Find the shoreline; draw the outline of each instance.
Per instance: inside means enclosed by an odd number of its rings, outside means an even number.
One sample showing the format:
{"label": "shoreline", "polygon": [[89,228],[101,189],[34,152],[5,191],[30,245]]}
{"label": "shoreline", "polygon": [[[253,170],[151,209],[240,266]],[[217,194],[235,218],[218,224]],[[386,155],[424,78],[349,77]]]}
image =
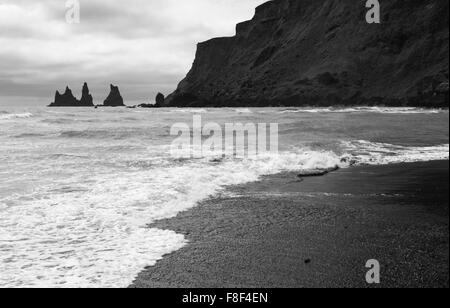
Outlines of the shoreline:
{"label": "shoreline", "polygon": [[187,246],[166,256],[155,265],[142,271],[130,287],[135,288],[149,287],[156,288],[169,287],[198,288],[247,287],[257,288],[302,287],[368,287],[365,281],[367,259],[377,259],[381,265],[381,287],[449,287],[449,234],[448,187],[449,161],[436,161],[378,166],[365,166],[339,170],[322,177],[316,177],[299,180],[293,172],[264,177],[258,182],[231,187],[218,196],[202,202],[198,206],[180,214],[174,218],[155,222],[148,227],[174,231],[184,235],[189,242]]}
{"label": "shoreline", "polygon": [[261,105],[263,106],[255,105],[232,105],[216,106],[212,105],[198,106],[144,106],[135,105],[115,106],[105,106],[101,105],[89,106],[52,106],[48,105],[44,108],[87,108],[91,109],[106,108],[114,108],[121,109],[119,108],[134,109],[206,109],[204,108],[211,109],[236,108],[256,108],[260,109],[267,108],[295,108],[299,109],[306,108],[321,108],[325,109],[330,108],[338,109],[355,108],[390,108],[394,109],[399,108],[404,108],[432,110],[436,110],[449,111],[449,105],[439,106],[422,105],[412,106],[396,105],[392,106],[388,105],[301,105],[303,106],[295,105]]}

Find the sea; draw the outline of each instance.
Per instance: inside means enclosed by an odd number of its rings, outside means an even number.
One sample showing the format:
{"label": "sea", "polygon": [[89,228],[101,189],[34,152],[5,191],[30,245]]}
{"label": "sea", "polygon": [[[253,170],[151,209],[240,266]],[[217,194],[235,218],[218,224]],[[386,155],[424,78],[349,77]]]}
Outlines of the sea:
{"label": "sea", "polygon": [[[228,187],[256,181],[265,176],[286,172],[305,172],[336,167],[349,168],[360,165],[384,165],[449,159],[449,111],[436,109],[368,107],[354,108],[258,108],[186,109],[67,108],[13,107],[0,107],[0,287],[101,287],[112,288],[129,286],[141,270],[155,265],[157,261],[189,244],[184,236],[173,231],[152,228],[148,225],[158,220],[175,217],[178,213],[193,208],[200,202],[226,192]],[[178,122],[192,126],[194,116],[200,116],[203,123],[216,123],[223,127],[228,123],[278,123],[278,151],[244,157],[225,155],[218,159],[209,156],[181,158],[171,155],[171,146],[176,136],[171,135],[171,127]]]}

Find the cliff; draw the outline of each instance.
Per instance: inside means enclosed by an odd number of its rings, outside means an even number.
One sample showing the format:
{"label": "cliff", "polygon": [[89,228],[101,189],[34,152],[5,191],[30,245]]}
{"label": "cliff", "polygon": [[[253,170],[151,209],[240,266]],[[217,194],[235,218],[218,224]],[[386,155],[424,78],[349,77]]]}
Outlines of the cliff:
{"label": "cliff", "polygon": [[365,17],[368,10],[365,6],[365,1],[345,0],[273,0],[258,7],[252,20],[237,24],[235,37],[216,38],[199,44],[192,68],[175,92],[165,99],[165,106],[294,106],[317,105],[321,106],[338,105],[448,106],[449,50],[449,0],[397,0],[381,1],[381,24],[368,24]]}

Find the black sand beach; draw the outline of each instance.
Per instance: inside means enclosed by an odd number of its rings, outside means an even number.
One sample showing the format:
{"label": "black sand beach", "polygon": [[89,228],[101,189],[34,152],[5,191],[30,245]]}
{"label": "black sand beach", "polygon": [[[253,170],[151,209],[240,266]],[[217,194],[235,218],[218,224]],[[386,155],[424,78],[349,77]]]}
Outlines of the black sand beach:
{"label": "black sand beach", "polygon": [[132,287],[184,287],[188,288],[241,287],[369,287],[365,280],[367,259],[377,259],[381,265],[381,287],[449,287],[449,161],[370,167],[358,167],[338,171],[325,176],[299,180],[294,173],[267,177],[259,182],[231,188],[221,196],[207,201],[175,218],[158,222],[150,226],[183,233],[191,243],[185,247],[167,256],[153,267],[149,267],[138,276]]}

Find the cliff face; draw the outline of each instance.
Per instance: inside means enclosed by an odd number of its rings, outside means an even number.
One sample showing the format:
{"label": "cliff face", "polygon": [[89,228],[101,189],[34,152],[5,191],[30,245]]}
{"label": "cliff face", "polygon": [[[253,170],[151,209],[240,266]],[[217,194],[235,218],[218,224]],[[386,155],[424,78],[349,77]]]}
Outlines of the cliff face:
{"label": "cliff face", "polygon": [[259,6],[253,19],[237,25],[235,37],[217,38],[199,44],[193,67],[174,93],[166,99],[166,106],[249,106],[362,105],[382,104],[387,105],[448,106],[449,40],[449,0],[397,0],[381,1],[381,24],[368,24],[365,17],[368,10],[365,6],[365,1],[345,0],[274,0]]}

